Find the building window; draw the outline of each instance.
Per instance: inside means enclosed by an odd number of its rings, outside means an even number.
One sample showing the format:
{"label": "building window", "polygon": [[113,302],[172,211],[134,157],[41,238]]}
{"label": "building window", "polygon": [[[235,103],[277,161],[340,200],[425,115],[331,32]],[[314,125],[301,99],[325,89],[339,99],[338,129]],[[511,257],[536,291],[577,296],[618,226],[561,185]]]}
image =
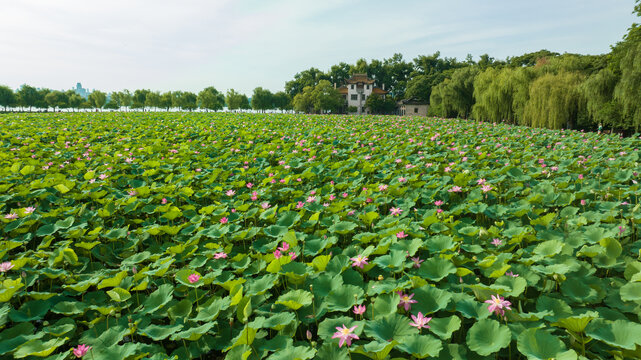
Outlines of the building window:
{"label": "building window", "polygon": [[365,94],[361,94],[361,100],[366,100],[366,98]]}
{"label": "building window", "polygon": [[358,95],[356,94],[352,94],[351,96],[351,100],[358,100]]}
{"label": "building window", "polygon": [[351,89],[354,89],[354,85],[352,84],[350,85]]}
{"label": "building window", "polygon": [[418,109],[416,106],[414,109],[414,113],[418,113]]}
{"label": "building window", "polygon": [[369,90],[369,85],[366,85],[366,89]]}

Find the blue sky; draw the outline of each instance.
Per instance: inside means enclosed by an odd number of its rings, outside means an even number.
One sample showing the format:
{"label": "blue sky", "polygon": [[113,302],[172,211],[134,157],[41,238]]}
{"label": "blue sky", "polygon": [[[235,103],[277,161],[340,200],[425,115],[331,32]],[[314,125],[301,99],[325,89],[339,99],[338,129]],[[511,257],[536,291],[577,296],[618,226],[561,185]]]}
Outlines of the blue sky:
{"label": "blue sky", "polygon": [[342,61],[353,63],[359,58],[382,59],[400,52],[407,61],[419,55],[440,51],[442,56],[464,58],[469,52],[476,58],[485,53],[500,59],[542,49],[587,54],[607,53],[610,45],[620,40],[631,23],[641,20],[632,15],[634,0],[541,0],[537,1],[503,0],[429,0],[401,1],[356,0],[350,1],[264,0],[166,1],[114,0],[107,2],[64,0],[21,0],[3,3],[0,13],[0,83],[15,88],[25,83],[55,89],[70,89],[79,81],[86,87],[107,91],[142,88],[157,90],[188,90],[196,92],[211,84],[222,91],[232,88],[250,95],[254,87],[261,86],[277,92],[298,72],[312,66],[324,70]]}

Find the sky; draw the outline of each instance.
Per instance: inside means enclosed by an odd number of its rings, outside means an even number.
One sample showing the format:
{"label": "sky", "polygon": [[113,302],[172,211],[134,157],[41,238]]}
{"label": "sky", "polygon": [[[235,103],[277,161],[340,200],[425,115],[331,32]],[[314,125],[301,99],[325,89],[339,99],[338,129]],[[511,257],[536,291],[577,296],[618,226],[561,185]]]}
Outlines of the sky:
{"label": "sky", "polygon": [[78,1],[74,0],[22,0],[3,2],[0,12],[0,83],[16,89],[23,84],[61,90],[73,88],[78,81],[86,88],[110,92],[124,89],[179,90],[197,92],[210,85],[222,91],[233,88],[250,96],[255,87],[261,86],[274,92],[283,90],[285,82],[292,79],[297,72],[313,67],[326,71],[333,65],[343,61],[352,64],[360,58],[381,60],[400,52],[406,60],[440,51],[441,55],[461,59],[471,53],[475,59],[485,53],[499,59],[545,49],[562,53],[600,54],[609,52],[610,46],[620,40],[632,23],[641,21],[632,14],[635,0],[543,0],[533,1],[511,0],[395,0],[319,0],[185,0],[181,1],[147,0]]}

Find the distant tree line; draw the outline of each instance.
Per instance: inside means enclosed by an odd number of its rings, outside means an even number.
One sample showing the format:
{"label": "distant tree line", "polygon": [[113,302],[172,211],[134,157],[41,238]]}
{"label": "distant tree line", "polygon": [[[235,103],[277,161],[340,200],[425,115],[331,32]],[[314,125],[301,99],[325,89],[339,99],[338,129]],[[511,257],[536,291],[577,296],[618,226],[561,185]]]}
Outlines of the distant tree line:
{"label": "distant tree line", "polygon": [[268,90],[259,87],[254,90],[251,100],[245,95],[231,89],[224,94],[213,87],[207,87],[197,94],[186,91],[173,91],[163,92],[139,89],[132,92],[128,90],[118,91],[107,94],[98,90],[92,91],[86,99],[82,97],[73,90],[63,91],[47,89],[38,89],[29,85],[24,85],[15,91],[6,86],[0,86],[0,107],[6,111],[10,108],[25,111],[48,109],[58,110],[65,109],[72,111],[87,109],[131,110],[144,111],[152,110],[159,111],[167,111],[171,109],[178,109],[184,111],[192,111],[198,109],[209,111],[222,110],[226,105],[229,110],[241,110],[252,109],[262,111],[274,109],[287,110],[291,109],[291,100],[284,91],[273,94]]}

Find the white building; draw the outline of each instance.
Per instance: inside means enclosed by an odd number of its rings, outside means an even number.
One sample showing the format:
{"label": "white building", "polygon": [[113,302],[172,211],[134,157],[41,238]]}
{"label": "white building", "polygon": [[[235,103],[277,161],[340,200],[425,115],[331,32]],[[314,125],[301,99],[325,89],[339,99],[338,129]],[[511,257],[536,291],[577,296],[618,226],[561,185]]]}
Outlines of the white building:
{"label": "white building", "polygon": [[[368,78],[366,74],[353,74],[352,78],[347,79],[345,85],[338,88],[339,92],[343,97],[345,99],[348,113],[353,114],[368,114],[372,112],[365,104],[368,97],[373,94],[378,94],[384,99],[388,92],[383,89],[374,86],[374,80]],[[357,109],[353,112],[348,111],[352,107]]]}

